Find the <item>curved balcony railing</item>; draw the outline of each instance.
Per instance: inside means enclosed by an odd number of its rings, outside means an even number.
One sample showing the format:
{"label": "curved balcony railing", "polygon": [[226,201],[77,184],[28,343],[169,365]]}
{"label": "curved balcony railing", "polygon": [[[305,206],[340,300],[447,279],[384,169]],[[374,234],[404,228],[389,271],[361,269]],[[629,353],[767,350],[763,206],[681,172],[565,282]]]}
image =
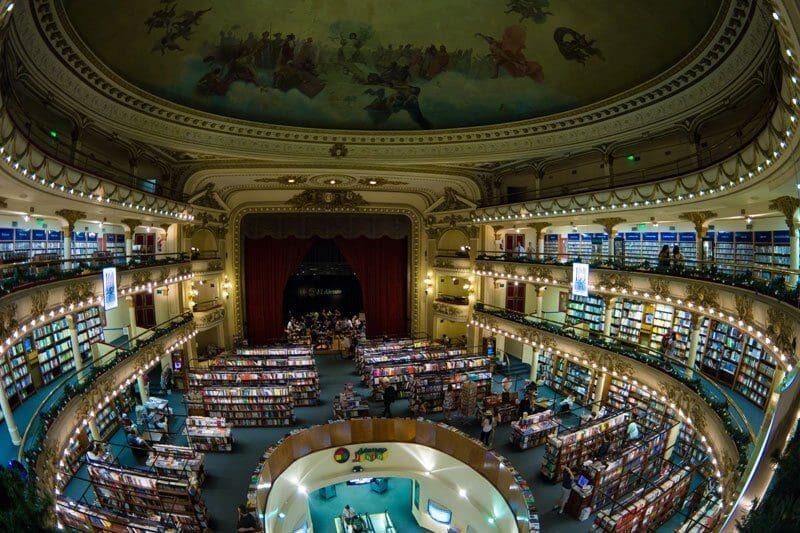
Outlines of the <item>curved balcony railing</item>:
{"label": "curved balcony railing", "polygon": [[[608,175],[604,174],[582,179],[578,182],[556,185],[504,194],[492,204],[497,205],[546,199],[568,194],[592,192],[615,186],[625,186],[638,185],[656,180],[672,178],[708,167],[729,158],[755,140],[764,129],[777,106],[776,99],[772,98],[764,103],[754,114],[742,123],[742,127],[722,138],[713,144],[693,154],[662,163],[624,172],[618,172]],[[618,156],[615,160],[625,164],[625,156]]]}
{"label": "curved balcony railing", "polygon": [[16,292],[25,290],[42,284],[97,274],[104,268],[114,266],[119,271],[124,271],[185,263],[189,263],[189,256],[185,253],[163,253],[159,254],[141,254],[129,256],[121,255],[104,255],[78,256],[68,259],[63,259],[39,261],[35,260],[23,262],[4,264],[0,265],[0,297]]}
{"label": "curved balcony railing", "polygon": [[266,507],[271,488],[279,477],[291,464],[313,452],[344,446],[378,442],[412,443],[434,448],[464,463],[483,477],[496,488],[515,514],[519,533],[531,532],[531,523],[538,523],[532,495],[525,480],[506,459],[486,448],[480,441],[450,426],[419,419],[407,419],[365,418],[333,422],[325,425],[314,426],[292,434],[279,441],[265,453],[263,462],[257,472],[258,476],[256,500],[259,511],[263,512]]}
{"label": "curved balcony railing", "polygon": [[697,368],[690,368],[677,359],[666,357],[660,352],[641,346],[631,347],[623,345],[616,339],[599,332],[594,332],[594,339],[578,335],[572,324],[564,324],[539,317],[481,303],[476,303],[473,308],[477,312],[503,319],[551,333],[629,357],[668,374],[688,387],[700,396],[720,417],[725,425],[729,435],[739,447],[741,460],[746,460],[755,442],[756,433],[743,413],[736,403],[730,400],[728,394],[710,378],[706,376]]}
{"label": "curved balcony railing", "polygon": [[70,400],[88,390],[96,380],[105,374],[112,371],[121,363],[128,360],[140,350],[173,332],[177,329],[192,322],[194,316],[190,313],[186,313],[161,323],[129,340],[124,347],[114,347],[96,361],[90,361],[80,370],[72,370],[64,375],[58,385],[53,388],[35,409],[24,432],[18,454],[18,460],[27,462],[30,471],[35,468],[37,459],[43,448],[48,429]]}
{"label": "curved balcony railing", "polygon": [[685,257],[681,265],[671,260],[662,264],[650,257],[626,255],[621,257],[603,255],[567,254],[548,254],[486,251],[478,251],[476,261],[499,261],[535,265],[553,265],[568,266],[575,262],[588,262],[592,268],[661,274],[729,285],[753,291],[766,296],[773,297],[784,303],[800,308],[800,286],[796,282],[792,286],[792,280],[800,277],[800,270],[750,263],[707,260]]}

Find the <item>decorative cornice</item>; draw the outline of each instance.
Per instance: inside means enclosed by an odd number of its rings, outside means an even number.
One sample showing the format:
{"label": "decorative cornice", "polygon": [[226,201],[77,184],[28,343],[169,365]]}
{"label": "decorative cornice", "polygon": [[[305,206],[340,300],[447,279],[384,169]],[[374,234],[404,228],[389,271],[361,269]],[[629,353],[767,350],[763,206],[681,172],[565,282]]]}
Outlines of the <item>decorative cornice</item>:
{"label": "decorative cornice", "polygon": [[129,218],[125,218],[120,221],[127,229],[132,236],[136,228],[143,225],[141,219]]}
{"label": "decorative cornice", "polygon": [[348,190],[310,189],[304,191],[289,199],[286,203],[299,209],[326,210],[324,211],[340,210],[344,208],[352,208],[368,204],[365,199],[358,193]]}
{"label": "decorative cornice", "polygon": [[751,297],[743,295],[735,294],[734,296],[736,312],[736,319],[748,323],[754,323],[753,308],[753,300]]}
{"label": "decorative cornice", "polygon": [[7,338],[11,332],[19,326],[16,316],[17,307],[16,302],[0,307],[0,338]]}
{"label": "decorative cornice", "polygon": [[769,321],[768,332],[774,335],[773,342],[778,346],[785,351],[793,354],[794,350],[792,343],[796,336],[794,324],[792,320],[783,312],[773,307],[769,307],[767,311]]}
{"label": "decorative cornice", "polygon": [[55,210],[55,214],[63,218],[67,221],[68,225],[68,230],[70,234],[74,231],[75,223],[79,220],[87,218],[86,212],[69,209],[61,209],[56,211]]}

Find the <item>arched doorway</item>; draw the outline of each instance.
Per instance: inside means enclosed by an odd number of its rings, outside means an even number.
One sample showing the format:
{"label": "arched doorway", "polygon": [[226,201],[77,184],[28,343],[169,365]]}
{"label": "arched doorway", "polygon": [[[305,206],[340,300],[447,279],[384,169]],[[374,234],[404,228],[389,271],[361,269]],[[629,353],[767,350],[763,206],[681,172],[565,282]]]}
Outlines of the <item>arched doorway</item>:
{"label": "arched doorway", "polygon": [[363,297],[361,285],[354,271],[332,239],[316,239],[311,248],[296,271],[291,275],[284,291],[283,306],[284,323],[291,316],[298,316],[309,312],[326,310],[338,310],[345,316],[353,316],[363,311]]}

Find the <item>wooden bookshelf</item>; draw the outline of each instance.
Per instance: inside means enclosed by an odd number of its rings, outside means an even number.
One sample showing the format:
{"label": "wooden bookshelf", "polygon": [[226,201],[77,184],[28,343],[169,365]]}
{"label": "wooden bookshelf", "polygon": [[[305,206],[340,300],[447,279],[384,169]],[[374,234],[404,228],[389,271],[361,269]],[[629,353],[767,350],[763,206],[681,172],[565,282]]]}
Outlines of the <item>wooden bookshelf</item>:
{"label": "wooden bookshelf", "polygon": [[510,442],[518,449],[523,450],[538,446],[544,443],[552,434],[556,432],[560,422],[559,419],[555,418],[552,410],[547,410],[542,412],[528,415],[525,419],[511,422],[512,432],[510,436]]}
{"label": "wooden bookshelf", "polygon": [[285,386],[255,387],[245,387],[208,387],[198,392],[201,399],[205,416],[223,418],[234,427],[258,426],[263,427],[291,425],[294,421],[293,403],[290,388]]}
{"label": "wooden bookshelf", "polygon": [[60,496],[57,500],[55,513],[60,524],[66,529],[78,531],[112,533],[127,533],[133,531],[140,533],[162,533],[172,524],[157,517],[147,518],[136,517],[126,512],[108,509],[95,505],[85,505]]}
{"label": "wooden bookshelf", "polygon": [[602,334],[604,329],[604,316],[605,304],[603,298],[592,296],[585,297],[572,295],[567,306],[567,323],[572,324],[587,323],[589,327],[589,331]]}
{"label": "wooden bookshelf", "polygon": [[[299,366],[253,365],[238,365],[236,360],[225,360],[225,364],[212,364],[209,369],[202,371],[191,371],[187,374],[190,389],[200,389],[213,386],[238,386],[253,387],[277,385],[290,386],[295,406],[310,406],[317,405],[319,401],[319,376],[316,369],[306,369]],[[262,362],[269,360],[258,360]]]}
{"label": "wooden bookshelf", "polygon": [[190,480],[183,478],[159,474],[155,472],[107,464],[90,464],[88,468],[90,480],[99,504],[104,508],[127,513],[136,517],[149,517],[155,514],[167,517],[180,526],[182,532],[201,533],[208,525],[207,512],[199,492],[194,496],[189,495]]}
{"label": "wooden bookshelf", "polygon": [[186,431],[188,440],[192,450],[199,451],[228,452],[232,450],[233,444],[233,439],[231,427],[224,418],[199,416],[190,416],[186,418]]}

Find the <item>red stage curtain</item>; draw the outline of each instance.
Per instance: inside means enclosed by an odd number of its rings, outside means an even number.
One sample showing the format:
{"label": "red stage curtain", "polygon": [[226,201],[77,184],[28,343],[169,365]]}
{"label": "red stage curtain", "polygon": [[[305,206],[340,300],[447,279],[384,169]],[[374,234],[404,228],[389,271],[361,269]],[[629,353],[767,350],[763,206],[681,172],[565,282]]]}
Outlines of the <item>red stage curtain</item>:
{"label": "red stage curtain", "polygon": [[285,287],[290,277],[297,269],[313,244],[314,239],[299,239],[292,237],[281,239],[266,237],[261,239],[253,239],[245,238],[245,278],[247,322],[247,338],[251,344],[258,345],[284,336],[283,311],[283,300]]}
{"label": "red stage curtain", "polygon": [[374,337],[386,334],[396,336],[408,334],[406,306],[407,264],[407,239],[392,239],[388,237],[373,239],[362,237],[348,239],[337,237],[335,242],[357,276],[361,284],[367,323],[367,336]]}

